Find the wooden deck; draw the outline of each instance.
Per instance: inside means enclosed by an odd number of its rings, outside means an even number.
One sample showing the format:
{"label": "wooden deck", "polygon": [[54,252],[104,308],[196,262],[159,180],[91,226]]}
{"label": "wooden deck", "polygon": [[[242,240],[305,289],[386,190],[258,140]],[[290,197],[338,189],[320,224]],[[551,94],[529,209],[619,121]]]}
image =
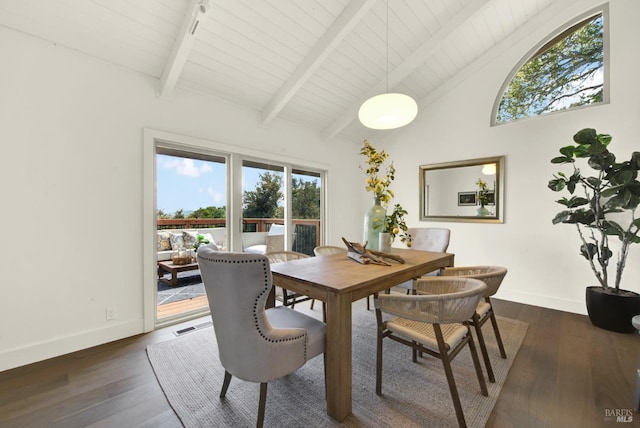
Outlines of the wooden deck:
{"label": "wooden deck", "polygon": [[196,309],[199,309],[208,305],[207,296],[200,296],[198,297],[192,298],[165,304],[158,305],[157,310],[157,319],[160,320],[167,317]]}

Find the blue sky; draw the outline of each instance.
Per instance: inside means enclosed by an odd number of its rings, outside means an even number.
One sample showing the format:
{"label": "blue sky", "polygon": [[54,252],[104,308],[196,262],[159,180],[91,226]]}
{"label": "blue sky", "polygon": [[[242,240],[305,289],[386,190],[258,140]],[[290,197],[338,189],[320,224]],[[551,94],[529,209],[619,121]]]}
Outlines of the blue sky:
{"label": "blue sky", "polygon": [[[181,208],[186,212],[195,210],[202,207],[214,206],[219,207],[226,205],[226,165],[220,163],[163,155],[158,154],[157,159],[157,208],[168,214],[172,214]],[[244,167],[242,171],[243,191],[255,189],[259,176],[265,170]],[[306,181],[312,180],[310,176],[303,176]],[[294,177],[300,178],[302,176],[294,175]]]}
{"label": "blue sky", "polygon": [[168,214],[173,213],[179,209],[186,211],[192,211],[201,207],[214,206],[218,207],[226,205],[226,165],[218,163],[163,155],[157,155],[157,208]]}

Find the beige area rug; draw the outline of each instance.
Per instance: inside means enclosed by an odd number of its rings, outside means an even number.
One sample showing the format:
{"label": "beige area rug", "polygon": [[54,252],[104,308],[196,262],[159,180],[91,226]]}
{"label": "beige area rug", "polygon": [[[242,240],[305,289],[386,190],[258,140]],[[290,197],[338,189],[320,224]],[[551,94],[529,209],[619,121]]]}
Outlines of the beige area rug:
{"label": "beige area rug", "polygon": [[[342,423],[338,423],[326,414],[326,403],[324,399],[323,362],[321,355],[312,360],[293,374],[269,383],[266,404],[265,427],[457,427],[457,422],[441,361],[427,355],[416,363],[411,362],[411,349],[390,340],[384,342],[383,380],[383,396],[375,395],[375,346],[376,324],[374,311],[359,309],[356,301],[353,316],[353,413]],[[166,397],[185,427],[255,427],[260,385],[233,378],[225,399],[219,398],[224,372],[219,360],[213,328],[205,328],[168,341],[147,346],[148,356]],[[453,361],[453,369],[468,427],[484,427],[499,395],[513,361],[522,343],[528,327],[526,323],[499,317],[498,321],[508,358],[500,358],[492,329],[488,322],[483,329],[497,383],[488,383],[489,397],[482,397],[468,348],[464,349]]]}

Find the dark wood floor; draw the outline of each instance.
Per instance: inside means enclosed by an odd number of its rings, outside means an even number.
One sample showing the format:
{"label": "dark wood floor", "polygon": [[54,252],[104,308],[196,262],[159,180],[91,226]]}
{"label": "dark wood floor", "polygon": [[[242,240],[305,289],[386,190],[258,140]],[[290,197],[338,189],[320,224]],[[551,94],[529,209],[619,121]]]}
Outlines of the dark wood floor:
{"label": "dark wood floor", "polygon": [[[605,421],[607,409],[629,410],[633,408],[632,400],[636,368],[640,360],[640,334],[627,335],[607,332],[591,326],[587,317],[510,302],[495,300],[495,309],[499,315],[527,322],[530,326],[522,346],[515,360],[487,427],[539,428],[544,427],[610,427],[639,426],[640,414],[633,413],[634,423],[626,424]],[[180,423],[168,404],[149,364],[145,349],[148,344],[171,339],[178,325],[147,334],[134,337],[0,373],[0,427],[180,427]]]}

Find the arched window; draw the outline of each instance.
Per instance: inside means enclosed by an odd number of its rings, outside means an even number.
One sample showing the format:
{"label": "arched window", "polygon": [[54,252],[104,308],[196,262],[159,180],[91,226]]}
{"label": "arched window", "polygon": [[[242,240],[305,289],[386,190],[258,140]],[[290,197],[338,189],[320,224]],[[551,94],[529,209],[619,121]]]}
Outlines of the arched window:
{"label": "arched window", "polygon": [[500,101],[494,109],[494,125],[576,107],[600,103],[607,98],[606,93],[604,70],[604,39],[603,10],[589,16],[553,35],[537,47],[521,62],[522,66],[506,80],[502,88]]}

